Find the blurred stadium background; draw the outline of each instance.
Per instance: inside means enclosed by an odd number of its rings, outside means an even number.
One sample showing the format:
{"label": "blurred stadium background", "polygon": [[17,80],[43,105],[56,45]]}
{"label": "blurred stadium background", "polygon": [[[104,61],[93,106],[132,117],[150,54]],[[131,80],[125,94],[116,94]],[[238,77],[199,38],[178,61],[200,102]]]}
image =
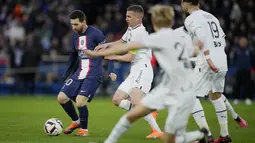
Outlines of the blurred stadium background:
{"label": "blurred stadium background", "polygon": [[[1,129],[0,132],[0,142],[6,143],[27,142],[59,142],[84,141],[82,138],[78,138],[62,136],[57,138],[43,138],[43,124],[48,118],[57,117],[61,119],[65,125],[70,121],[58,104],[55,97],[62,86],[61,76],[65,70],[68,57],[69,43],[69,39],[72,32],[69,23],[68,14],[75,9],[80,9],[86,13],[88,24],[95,26],[102,30],[109,42],[119,39],[126,29],[125,16],[126,8],[132,4],[141,4],[147,12],[148,7],[157,3],[171,4],[174,8],[176,12],[176,16],[174,28],[182,26],[184,17],[180,4],[180,0],[0,0],[0,114]],[[254,0],[204,0],[201,2],[202,8],[212,13],[218,17],[227,36],[227,42],[226,53],[228,54],[229,70],[226,79],[226,84],[225,93],[228,98],[235,99],[235,98],[246,99],[245,103],[250,105],[254,93],[255,69],[254,47],[255,41],[255,4]],[[91,111],[90,120],[91,136],[86,141],[94,141],[100,139],[104,139],[124,111],[113,106],[109,98],[104,99],[98,98],[89,106]],[[255,115],[249,114],[255,110],[255,106],[246,106],[242,103],[234,106],[239,113],[250,123],[249,129],[240,130],[234,122],[230,121],[229,130],[235,143],[254,143],[255,141],[253,136],[254,130]],[[97,97],[109,97],[123,80],[128,73],[129,69],[129,63],[114,62],[118,77],[117,82],[111,82],[108,77],[107,72],[107,61],[104,61],[104,65],[105,75],[103,84],[97,92]],[[142,120],[135,125],[140,127],[135,127],[123,137],[122,143],[127,143],[134,142],[138,143],[148,142],[142,137],[148,134],[148,127]],[[218,126],[215,126],[216,118],[213,108],[209,102],[203,100],[203,105],[205,109],[209,124],[216,138],[219,133]],[[154,58],[152,62],[155,73],[154,85],[156,85],[160,79],[161,71]],[[149,32],[153,32],[148,14],[144,18],[144,24]],[[160,126],[163,127],[166,114],[164,111],[158,119]],[[188,128],[191,129],[197,128],[193,121]],[[107,124],[101,121],[103,116]],[[49,97],[44,95],[54,95]]]}
{"label": "blurred stadium background", "polygon": [[[72,32],[69,23],[68,14],[75,9],[80,9],[86,13],[88,24],[95,26],[102,30],[108,41],[118,40],[126,30],[125,15],[127,6],[131,4],[141,4],[146,12],[150,5],[158,3],[172,4],[176,12],[175,24],[175,28],[183,25],[183,20],[184,16],[180,5],[180,0],[109,0],[105,1],[101,0],[86,0],[82,1],[78,0],[0,0],[0,94],[10,95],[23,94],[31,95],[46,94],[57,94],[62,85],[61,77],[66,67],[66,63],[68,59],[69,42],[69,38]],[[246,94],[252,95],[254,91],[254,60],[255,26],[255,13],[254,9],[255,5],[253,0],[205,0],[200,2],[204,9],[212,13],[218,17],[227,36],[227,44],[226,51],[228,55],[229,63],[229,71],[227,77],[225,93],[231,98],[239,95],[235,89],[236,73],[237,69],[249,68],[250,77],[243,80],[248,81],[249,85],[245,86],[244,91],[248,90],[242,98],[246,98]],[[111,95],[119,84],[123,81],[124,77],[128,74],[129,64],[123,63],[115,62],[118,78],[117,82],[110,82],[106,73],[104,82],[97,94],[103,96]],[[149,32],[153,32],[147,13],[144,19],[144,24]],[[155,72],[156,78],[155,83],[159,77],[160,69],[154,59],[152,62]],[[240,47],[245,47],[246,51],[245,54],[238,54]],[[104,68],[107,71],[107,61],[105,61]]]}

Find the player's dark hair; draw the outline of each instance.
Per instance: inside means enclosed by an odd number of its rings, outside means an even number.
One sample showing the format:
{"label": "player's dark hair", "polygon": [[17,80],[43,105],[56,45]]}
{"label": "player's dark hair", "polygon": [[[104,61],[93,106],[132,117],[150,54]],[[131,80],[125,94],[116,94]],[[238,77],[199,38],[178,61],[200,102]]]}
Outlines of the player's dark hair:
{"label": "player's dark hair", "polygon": [[86,15],[84,14],[85,13],[80,10],[74,10],[74,12],[73,10],[69,16],[70,19],[74,19],[78,18],[80,22],[84,22],[82,21],[86,20]]}
{"label": "player's dark hair", "polygon": [[128,7],[127,10],[127,11],[131,11],[139,13],[144,14],[144,11],[142,6],[140,5],[132,5]]}
{"label": "player's dark hair", "polygon": [[193,5],[198,5],[200,0],[183,0],[183,2],[188,2],[192,4]]}

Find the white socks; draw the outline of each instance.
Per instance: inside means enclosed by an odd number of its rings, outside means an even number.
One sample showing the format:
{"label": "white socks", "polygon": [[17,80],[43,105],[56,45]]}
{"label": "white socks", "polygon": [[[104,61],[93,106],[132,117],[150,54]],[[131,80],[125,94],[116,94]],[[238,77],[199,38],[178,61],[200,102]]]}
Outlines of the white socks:
{"label": "white socks", "polygon": [[76,120],[78,121],[71,121],[76,124],[80,124],[80,119]]}
{"label": "white socks", "polygon": [[206,128],[207,129],[209,133],[208,132],[209,137],[211,134],[208,124],[206,120],[206,119],[203,108],[199,99],[196,99],[196,102],[192,112],[192,115],[193,117],[200,129],[202,128]]}
{"label": "white socks", "polygon": [[124,99],[122,101],[121,99],[121,103],[120,101],[119,107],[124,109],[128,111],[130,110],[131,102],[130,100]]}
{"label": "white socks", "polygon": [[157,131],[160,132],[161,132],[161,131],[155,119],[153,117],[151,112],[149,115],[148,113],[148,115],[144,117],[144,120],[148,122],[148,123],[151,127],[152,129]]}
{"label": "white socks", "polygon": [[235,119],[239,116],[238,115],[234,110],[232,106],[227,99],[222,93],[221,95],[223,100],[225,104],[227,109],[231,114],[233,119]]}
{"label": "white socks", "polygon": [[204,133],[203,133],[199,131],[192,131],[190,132],[185,133],[182,135],[177,135],[176,138],[176,143],[190,143],[190,142],[202,139],[204,137]]}
{"label": "white socks", "polygon": [[[149,125],[150,125],[152,129],[157,131],[161,132],[161,131],[157,123],[153,117],[152,114],[148,114],[148,115],[144,117],[145,121],[147,121]],[[126,99],[125,99],[121,100],[121,101],[119,105],[119,107],[124,109],[128,111],[132,108],[130,108],[131,104],[131,101]]]}
{"label": "white socks", "polygon": [[224,137],[228,135],[229,135],[228,130],[228,126],[227,111],[226,106],[222,97],[220,97],[220,98],[216,100],[212,100],[212,102],[215,108],[218,119],[220,126],[221,129],[220,134],[223,138]]}
{"label": "white socks", "polygon": [[104,142],[105,143],[116,143],[122,134],[124,134],[124,132],[125,132],[131,127],[131,123],[127,120],[127,115],[125,115],[127,114],[123,115],[113,129],[108,137]]}

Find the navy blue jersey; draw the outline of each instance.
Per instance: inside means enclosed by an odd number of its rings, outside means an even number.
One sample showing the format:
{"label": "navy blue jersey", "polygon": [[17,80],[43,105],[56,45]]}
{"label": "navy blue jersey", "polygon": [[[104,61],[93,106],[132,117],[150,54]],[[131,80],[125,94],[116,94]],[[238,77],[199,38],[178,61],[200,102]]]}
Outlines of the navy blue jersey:
{"label": "navy blue jersey", "polygon": [[[102,32],[98,29],[92,26],[88,26],[85,32],[81,34],[79,34],[73,33],[70,44],[70,56],[75,56],[79,59],[78,68],[75,72],[73,76],[74,79],[83,79],[87,77],[91,77],[96,76],[102,77],[102,57],[92,58],[86,56],[83,51],[79,50],[80,49],[85,49],[94,50],[97,45],[105,42],[105,38]],[[70,57],[70,59],[76,59],[75,57],[73,58]]]}

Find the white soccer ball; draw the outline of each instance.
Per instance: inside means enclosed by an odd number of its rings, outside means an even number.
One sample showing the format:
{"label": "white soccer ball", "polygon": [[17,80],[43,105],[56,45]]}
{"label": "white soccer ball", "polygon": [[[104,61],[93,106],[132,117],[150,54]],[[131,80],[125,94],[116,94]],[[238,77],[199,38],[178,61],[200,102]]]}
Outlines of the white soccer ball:
{"label": "white soccer ball", "polygon": [[44,126],[44,130],[46,134],[51,136],[55,136],[59,135],[62,131],[63,129],[63,125],[61,121],[55,118],[50,118],[52,119],[48,119],[45,123]]}

